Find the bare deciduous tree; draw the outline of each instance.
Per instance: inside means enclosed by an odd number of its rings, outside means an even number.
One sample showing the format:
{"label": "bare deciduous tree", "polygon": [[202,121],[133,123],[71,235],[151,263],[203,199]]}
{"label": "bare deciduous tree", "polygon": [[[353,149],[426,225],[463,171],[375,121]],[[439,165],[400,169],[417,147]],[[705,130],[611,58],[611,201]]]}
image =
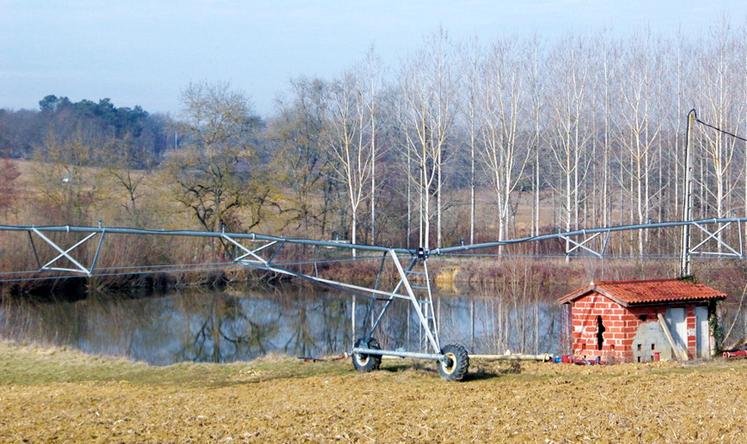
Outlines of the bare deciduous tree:
{"label": "bare deciduous tree", "polygon": [[0,210],[7,213],[8,210],[13,207],[17,199],[18,193],[16,181],[20,175],[20,173],[13,162],[8,159],[3,159],[0,168]]}
{"label": "bare deciduous tree", "polygon": [[453,70],[453,47],[445,31],[441,30],[426,40],[425,48],[410,58],[404,67],[400,80],[400,88],[404,121],[400,122],[406,141],[406,146],[417,165],[418,173],[416,181],[419,197],[420,247],[428,249],[430,244],[430,227],[432,212],[431,198],[435,195],[436,201],[436,246],[440,247],[442,242],[443,168],[446,160],[448,139],[456,116],[456,95],[458,84],[457,74]]}
{"label": "bare deciduous tree", "polygon": [[[357,243],[358,221],[360,205],[367,196],[367,188],[369,178],[372,173],[371,169],[375,156],[372,140],[369,136],[371,122],[360,79],[356,74],[351,72],[346,74],[342,79],[334,83],[330,89],[327,124],[327,145],[335,160],[333,166],[337,179],[343,183],[346,190],[351,220],[350,236],[351,243]],[[353,257],[356,252],[352,250]]]}
{"label": "bare deciduous tree", "polygon": [[524,73],[529,67],[527,61],[521,58],[526,56],[526,52],[508,42],[498,42],[491,49],[483,69],[483,86],[480,96],[480,112],[482,116],[481,135],[482,147],[480,155],[492,185],[498,210],[498,227],[497,240],[506,239],[508,225],[513,213],[512,196],[523,177],[531,152],[517,140],[523,128],[521,119],[527,100]]}
{"label": "bare deciduous tree", "polygon": [[260,171],[254,168],[255,153],[251,138],[258,119],[252,114],[248,99],[242,94],[231,90],[228,84],[201,84],[191,84],[183,93],[184,117],[182,148],[170,155],[165,164],[166,179],[172,184],[175,200],[192,213],[202,227],[210,231],[252,229],[263,221],[266,209],[272,204],[272,190]]}
{"label": "bare deciduous tree", "polygon": [[588,170],[589,161],[586,157],[587,143],[590,137],[590,133],[585,125],[586,113],[586,96],[590,66],[588,62],[588,50],[580,40],[569,39],[558,46],[554,51],[551,62],[552,75],[556,78],[549,100],[549,106],[551,110],[550,128],[546,136],[548,145],[559,171],[562,183],[559,187],[562,197],[561,210],[561,220],[566,231],[579,227],[581,220],[581,203],[584,198],[582,184]]}

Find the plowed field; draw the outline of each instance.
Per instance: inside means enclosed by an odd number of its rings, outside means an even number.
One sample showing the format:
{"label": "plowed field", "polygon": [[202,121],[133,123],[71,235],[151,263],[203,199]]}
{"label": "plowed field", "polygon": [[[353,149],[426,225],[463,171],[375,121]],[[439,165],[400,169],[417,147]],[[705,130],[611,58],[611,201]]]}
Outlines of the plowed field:
{"label": "plowed field", "polygon": [[593,367],[532,363],[522,365],[520,371],[506,364],[474,362],[468,381],[450,384],[439,379],[432,366],[396,360],[385,362],[382,371],[357,375],[348,361],[304,363],[292,358],[271,357],[247,364],[184,364],[166,367],[152,367],[119,359],[91,357],[75,351],[29,347],[0,343],[0,441],[5,442],[221,442],[354,441],[358,442],[511,441],[557,442],[602,441],[684,442],[701,441],[745,442],[747,438],[747,361],[693,365],[664,364]]}

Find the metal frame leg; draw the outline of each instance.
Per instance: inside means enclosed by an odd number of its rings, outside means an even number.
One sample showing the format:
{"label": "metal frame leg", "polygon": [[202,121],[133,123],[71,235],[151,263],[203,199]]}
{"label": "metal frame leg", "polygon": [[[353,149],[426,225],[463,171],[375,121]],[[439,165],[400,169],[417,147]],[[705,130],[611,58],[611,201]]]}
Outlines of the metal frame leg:
{"label": "metal frame leg", "polygon": [[[391,295],[385,300],[385,304],[382,308],[376,319],[365,336],[370,337],[379,325],[384,315],[390,306],[395,297],[395,294],[399,294],[398,292],[403,282],[401,278],[393,290]],[[407,271],[411,270],[417,262],[417,258],[413,258],[408,266]],[[388,254],[387,252],[384,256],[385,259]]]}
{"label": "metal frame leg", "polygon": [[[269,260],[264,260],[258,253],[276,243],[276,241],[269,242],[253,250],[248,248],[226,235],[222,235],[225,239],[237,246],[244,253],[235,259],[235,262],[246,266],[275,272],[307,280],[316,283],[354,292],[354,294],[365,294],[372,299],[386,301],[373,324],[365,331],[365,337],[370,338],[378,327],[384,315],[388,310],[395,298],[409,301],[419,320],[421,327],[425,333],[428,345],[433,350],[433,354],[390,350],[370,350],[366,348],[353,348],[353,353],[374,354],[441,360],[445,357],[440,352],[438,334],[435,325],[431,326],[419,303],[408,277],[408,272],[421,260],[426,261],[425,257],[412,256],[406,270],[402,265],[395,249],[388,249],[382,256],[379,271],[374,288],[367,287],[351,284],[291,270],[279,264],[273,264],[272,259],[279,249],[283,247],[282,241]],[[388,257],[393,263],[399,276],[399,281],[391,292],[377,288],[380,282],[380,277]],[[374,308],[370,308],[366,318],[370,315]],[[246,260],[248,256],[252,256],[255,260]]]}
{"label": "metal frame leg", "polygon": [[431,331],[431,328],[420,307],[419,301],[416,298],[410,283],[404,270],[396,254],[393,250],[389,250],[389,254],[394,262],[403,284],[420,322],[423,328],[429,343],[433,349],[435,353],[440,353],[439,343],[436,339],[436,333]]}
{"label": "metal frame leg", "polygon": [[[379,299],[372,292],[371,299],[368,305],[363,320],[364,330],[364,334],[363,338],[366,340],[370,339],[378,323],[378,322],[375,323],[372,315],[375,301]],[[380,279],[384,269],[387,255],[384,253],[381,258],[379,270],[376,277],[373,289],[378,289],[380,283]],[[365,329],[365,324],[369,319],[371,320],[369,328]],[[393,298],[390,297],[385,308]]]}

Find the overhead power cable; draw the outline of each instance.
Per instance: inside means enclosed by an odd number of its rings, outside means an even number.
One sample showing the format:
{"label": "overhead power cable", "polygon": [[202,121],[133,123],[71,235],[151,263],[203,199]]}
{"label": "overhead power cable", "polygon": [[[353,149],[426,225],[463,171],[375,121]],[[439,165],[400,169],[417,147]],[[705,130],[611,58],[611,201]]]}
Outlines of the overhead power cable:
{"label": "overhead power cable", "polygon": [[742,141],[747,142],[747,138],[737,135],[729,131],[727,131],[713,125],[703,121],[696,117],[695,121],[705,126],[725,134]]}
{"label": "overhead power cable", "polygon": [[[178,264],[143,265],[98,268],[91,276],[73,275],[62,275],[19,277],[23,275],[31,275],[43,273],[39,270],[29,270],[5,272],[0,272],[0,283],[15,283],[54,280],[63,280],[73,278],[89,278],[142,275],[160,273],[158,272],[170,273],[212,271],[224,270],[236,267],[242,267],[242,265],[235,262],[216,262],[212,263]],[[279,261],[274,265],[285,267],[318,264],[316,265],[352,262],[375,259],[379,259],[379,256],[359,256],[354,258],[346,258],[315,260],[291,261]]]}
{"label": "overhead power cable", "polygon": [[[38,277],[18,278],[12,278],[0,279],[0,283],[15,283],[41,281],[54,280],[63,280],[75,278],[90,278],[139,275],[145,275],[154,274],[160,270],[148,269],[149,270],[103,273],[95,273],[90,276],[76,275],[36,276]],[[223,270],[229,268],[225,266],[215,266],[213,267],[203,267],[197,268],[193,267],[177,268],[170,268],[164,271],[171,273],[203,271],[212,271]],[[230,264],[233,266],[237,266],[237,264]]]}

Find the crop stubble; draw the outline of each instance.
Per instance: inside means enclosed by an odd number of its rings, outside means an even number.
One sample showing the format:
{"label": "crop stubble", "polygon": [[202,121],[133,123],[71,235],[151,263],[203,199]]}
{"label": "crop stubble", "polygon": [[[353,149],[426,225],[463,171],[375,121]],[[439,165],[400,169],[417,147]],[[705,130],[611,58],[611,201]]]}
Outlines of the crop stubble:
{"label": "crop stubble", "polygon": [[303,363],[291,358],[271,358],[252,363],[223,365],[191,364],[157,368],[116,359],[87,357],[74,351],[52,351],[0,343],[0,441],[234,442],[253,441],[500,441],[657,441],[661,442],[712,441],[743,442],[747,436],[747,361],[685,366],[667,363],[588,367],[548,364],[524,364],[520,373],[513,373],[506,364],[477,363],[469,381],[450,384],[439,379],[432,369],[403,361],[386,361],[382,371],[369,374],[352,373],[348,362]]}

